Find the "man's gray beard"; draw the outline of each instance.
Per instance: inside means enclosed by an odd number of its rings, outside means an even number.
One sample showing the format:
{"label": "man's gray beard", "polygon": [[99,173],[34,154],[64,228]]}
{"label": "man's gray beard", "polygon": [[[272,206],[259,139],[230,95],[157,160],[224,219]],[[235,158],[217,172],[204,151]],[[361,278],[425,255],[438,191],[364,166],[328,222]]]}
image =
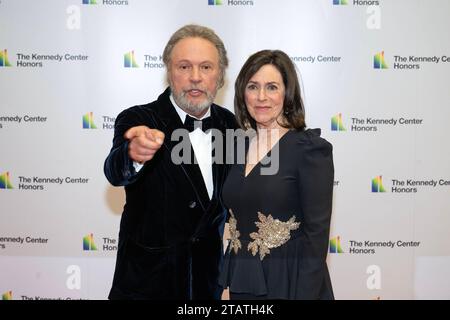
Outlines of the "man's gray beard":
{"label": "man's gray beard", "polygon": [[206,91],[204,91],[206,94],[206,98],[204,102],[196,103],[191,102],[186,98],[187,92],[183,91],[179,94],[173,92],[173,97],[178,106],[188,113],[194,115],[203,113],[204,111],[210,107],[213,102],[215,98],[215,94],[212,94]]}

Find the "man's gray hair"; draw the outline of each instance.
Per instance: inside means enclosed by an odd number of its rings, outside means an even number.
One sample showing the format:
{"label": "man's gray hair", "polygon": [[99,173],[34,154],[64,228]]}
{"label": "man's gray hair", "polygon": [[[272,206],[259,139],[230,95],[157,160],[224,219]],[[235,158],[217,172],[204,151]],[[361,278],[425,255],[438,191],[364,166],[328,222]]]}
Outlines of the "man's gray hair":
{"label": "man's gray hair", "polygon": [[169,71],[170,67],[171,54],[174,47],[179,41],[188,38],[201,38],[206,40],[210,42],[215,46],[218,51],[219,59],[219,63],[220,73],[218,81],[218,88],[222,87],[224,83],[225,71],[228,66],[228,62],[227,53],[224,45],[222,41],[213,30],[207,27],[202,26],[198,25],[190,24],[183,27],[179,29],[172,35],[167,44],[164,50],[163,55],[163,61],[168,71]]}

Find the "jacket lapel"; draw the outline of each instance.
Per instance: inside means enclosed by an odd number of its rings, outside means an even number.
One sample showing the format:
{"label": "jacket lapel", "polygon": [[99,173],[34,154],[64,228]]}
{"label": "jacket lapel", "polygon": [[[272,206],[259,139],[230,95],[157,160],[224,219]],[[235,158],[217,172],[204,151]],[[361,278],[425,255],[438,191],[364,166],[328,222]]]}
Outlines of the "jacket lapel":
{"label": "jacket lapel", "polygon": [[[213,104],[211,107],[211,113],[212,127],[220,131],[221,136],[217,138],[222,138],[222,147],[220,144],[216,144],[216,146],[221,147],[221,150],[214,149],[214,142],[213,145],[212,156],[214,161],[212,165],[213,177],[213,183],[214,187],[213,198],[219,199],[225,176],[227,166],[225,162],[226,160],[226,152],[227,152],[225,135],[226,131],[226,126],[222,119],[218,113],[217,106]],[[217,154],[219,157],[216,159]]]}
{"label": "jacket lapel", "polygon": [[[217,129],[215,131],[219,138],[222,139],[223,144],[213,144],[212,154],[213,158],[213,163],[212,165],[214,190],[213,195],[205,214],[198,223],[194,236],[195,237],[201,236],[208,232],[209,228],[212,226],[216,226],[220,227],[220,224],[225,220],[226,212],[222,204],[221,195],[222,189],[227,172],[230,165],[226,163],[226,155],[228,151],[226,140],[226,128],[234,129],[231,124],[227,124],[224,117],[221,116],[219,108],[214,103],[211,107],[211,112],[212,128]],[[220,150],[215,150],[214,146],[221,148]],[[217,152],[218,159],[215,158]],[[232,148],[233,144],[228,147]]]}
{"label": "jacket lapel", "polygon": [[[172,132],[177,129],[184,129],[184,125],[169,98],[170,94],[170,88],[167,88],[164,93],[159,96],[156,113],[159,119],[158,123],[162,124],[159,129],[165,133],[164,145],[170,154],[174,148],[180,141],[171,141]],[[189,141],[191,156],[191,160],[189,164],[183,163],[180,164],[181,169],[192,187],[203,210],[206,212],[210,201],[206,186],[199,166],[196,162],[192,162],[195,156],[194,151]]]}

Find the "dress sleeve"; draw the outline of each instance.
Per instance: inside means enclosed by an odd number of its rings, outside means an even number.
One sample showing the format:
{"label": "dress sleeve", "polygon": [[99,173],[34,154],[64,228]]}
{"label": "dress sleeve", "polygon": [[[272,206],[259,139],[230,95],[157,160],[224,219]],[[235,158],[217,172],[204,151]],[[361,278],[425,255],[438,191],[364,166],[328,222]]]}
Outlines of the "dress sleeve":
{"label": "dress sleeve", "polygon": [[[104,163],[104,174],[110,183],[115,186],[126,186],[136,181],[139,175],[134,168],[132,159],[128,155],[128,148],[129,142],[124,137],[125,133],[129,128],[143,124],[142,117],[140,114],[138,107],[134,107],[121,112],[117,117],[115,123],[115,128],[114,132],[113,145]],[[143,172],[142,168],[139,172]]]}
{"label": "dress sleeve", "polygon": [[300,143],[299,184],[300,198],[303,215],[303,219],[300,226],[304,236],[304,242],[301,246],[300,259],[300,283],[297,289],[299,291],[297,296],[301,299],[318,299],[324,279],[326,267],[326,259],[328,248],[329,237],[332,208],[332,202],[334,178],[334,169],[332,151],[332,144],[321,138],[310,134],[309,137]]}

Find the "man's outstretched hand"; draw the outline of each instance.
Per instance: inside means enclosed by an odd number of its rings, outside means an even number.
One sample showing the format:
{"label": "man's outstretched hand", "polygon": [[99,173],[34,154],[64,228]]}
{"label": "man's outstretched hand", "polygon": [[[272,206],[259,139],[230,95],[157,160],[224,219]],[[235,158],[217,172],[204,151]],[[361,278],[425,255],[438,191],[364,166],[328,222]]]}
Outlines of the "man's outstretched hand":
{"label": "man's outstretched hand", "polygon": [[130,141],[129,143],[128,154],[131,159],[136,162],[142,164],[152,159],[157,151],[159,150],[163,143],[165,136],[163,132],[156,129],[151,129],[146,126],[137,126],[129,129],[124,133],[124,138]]}

